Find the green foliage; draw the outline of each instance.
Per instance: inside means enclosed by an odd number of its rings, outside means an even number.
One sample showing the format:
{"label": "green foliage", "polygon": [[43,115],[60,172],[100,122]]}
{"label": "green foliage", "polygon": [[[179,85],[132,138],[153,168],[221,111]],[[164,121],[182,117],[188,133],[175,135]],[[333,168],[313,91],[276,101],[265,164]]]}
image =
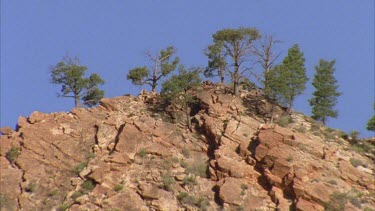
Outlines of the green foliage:
{"label": "green foliage", "polygon": [[326,122],[328,117],[337,118],[338,112],[332,108],[337,104],[337,97],[341,95],[337,90],[338,86],[337,81],[333,75],[335,70],[334,66],[335,64],[335,60],[331,61],[327,61],[321,59],[318,66],[314,66],[316,71],[312,84],[315,88],[313,95],[315,96],[309,100],[310,106],[312,106],[312,118],[316,120],[321,121],[324,125]]}
{"label": "green foliage", "polygon": [[[260,37],[258,30],[251,28],[240,28],[238,29],[223,29],[216,32],[213,36],[213,44],[208,47],[206,54],[209,60],[208,62],[208,66],[206,69],[206,76],[212,76],[214,71],[216,70],[219,76],[222,77],[224,71],[228,73],[233,83],[234,87],[234,94],[236,95],[240,94],[238,90],[240,81],[244,77],[243,73],[247,70],[242,67],[247,58],[251,53],[253,46],[253,41],[259,39]],[[234,67],[231,69],[227,68],[229,67]]]}
{"label": "green foliage", "polygon": [[355,140],[358,139],[359,133],[358,131],[353,131],[355,130],[351,131],[349,135],[350,135],[351,138]]}
{"label": "green foliage", "polygon": [[271,74],[270,86],[272,90],[272,94],[276,96],[280,103],[288,106],[288,111],[290,111],[292,107],[293,102],[296,96],[300,95],[305,89],[305,85],[308,80],[307,75],[306,77],[305,60],[303,54],[300,50],[299,46],[296,43],[293,47],[288,50],[288,55],[284,59],[281,65],[276,66]]}
{"label": "green foliage", "polygon": [[198,161],[192,165],[187,167],[186,169],[186,173],[188,174],[190,173],[196,176],[199,176],[203,178],[208,178],[208,166],[207,162],[203,161]]}
{"label": "green foliage", "polygon": [[[375,131],[375,115],[374,115],[368,120],[366,129],[370,131]],[[375,111],[375,102],[373,107],[374,109]]]}
{"label": "green foliage", "polygon": [[90,179],[86,179],[88,180],[85,180],[83,184],[81,185],[82,189],[86,192],[88,192],[92,191],[95,187],[96,185],[94,181]]}
{"label": "green foliage", "polygon": [[195,176],[193,175],[188,175],[190,176],[185,176],[183,179],[183,185],[186,185],[191,187],[195,185],[197,185],[197,181]]}
{"label": "green foliage", "polygon": [[73,167],[72,172],[73,174],[78,176],[81,171],[88,166],[88,163],[86,162],[82,162],[77,165]]}
{"label": "green foliage", "polygon": [[354,158],[350,158],[350,162],[353,167],[364,166],[364,163],[360,160]]}
{"label": "green foliage", "polygon": [[1,193],[0,194],[0,210],[5,207],[8,202],[8,198],[5,194]]}
{"label": "green foliage", "polygon": [[85,195],[84,194],[83,192],[79,191],[75,191],[71,196],[72,200],[74,201],[81,196]]}
{"label": "green foliage", "polygon": [[199,74],[199,69],[195,69],[185,70],[184,66],[180,66],[178,75],[174,75],[168,80],[162,84],[162,89],[161,93],[166,102],[171,103],[176,103],[185,109],[185,112],[187,120],[187,127],[191,130],[190,110],[192,109],[188,105],[196,101],[196,100],[193,94],[194,90],[196,90],[200,84],[201,80]]}
{"label": "green foliage", "polygon": [[62,88],[61,90],[62,94],[58,94],[59,97],[66,97],[75,98],[75,107],[80,107],[79,101],[83,99],[83,104],[89,106],[95,106],[104,95],[104,91],[99,89],[98,86],[104,84],[104,81],[98,74],[94,73],[88,78],[84,78],[87,67],[80,65],[77,58],[73,59],[68,57],[64,58],[64,59],[51,69],[51,83],[56,84],[61,84]]}
{"label": "green foliage", "polygon": [[185,146],[183,149],[182,147],[182,153],[185,158],[189,158],[190,157],[190,153],[189,148],[188,150]]}
{"label": "green foliage", "polygon": [[158,84],[158,82],[161,78],[166,76],[176,69],[179,62],[179,57],[172,58],[176,51],[176,49],[172,46],[170,46],[165,49],[161,50],[154,58],[150,53],[147,53],[148,56],[153,63],[151,70],[145,66],[141,67],[137,67],[130,70],[127,76],[127,79],[132,81],[133,84],[141,86],[146,84],[151,86],[153,92],[156,92],[156,88]]}
{"label": "green foliage", "polygon": [[306,128],[304,126],[300,126],[296,128],[296,131],[300,133],[304,133],[303,134],[307,132]]}
{"label": "green foliage", "polygon": [[17,147],[13,147],[6,153],[6,157],[10,162],[10,163],[14,164],[20,154],[20,149]]}
{"label": "green foliage", "polygon": [[291,119],[290,115],[284,115],[280,117],[276,122],[279,126],[284,127],[288,126],[289,124],[293,122],[292,117]]}
{"label": "green foliage", "polygon": [[175,182],[175,181],[173,177],[169,175],[164,175],[162,178],[163,188],[168,191],[172,190],[171,189],[171,186],[176,183]]}
{"label": "green foliage", "polygon": [[351,190],[351,191],[345,193],[341,193],[335,192],[334,193],[330,195],[330,200],[325,205],[325,210],[332,211],[341,210],[345,210],[345,206],[348,202],[358,208],[361,208],[363,194],[355,190]]}
{"label": "green foliage", "polygon": [[63,203],[65,204],[60,205],[57,209],[57,211],[64,211],[68,210],[71,205],[69,204]]}
{"label": "green foliage", "polygon": [[285,159],[289,162],[292,162],[294,159],[292,155],[287,155],[289,156]]}
{"label": "green foliage", "polygon": [[214,77],[216,76],[220,77],[220,82],[224,84],[224,77],[228,67],[227,68],[227,63],[224,56],[220,53],[221,49],[221,45],[212,45],[207,48],[205,54],[208,58],[208,66],[205,68],[204,73],[205,77],[209,78],[210,77]]}
{"label": "green foliage", "polygon": [[31,181],[25,189],[26,192],[34,193],[37,189],[37,185],[34,183],[32,182]]}
{"label": "green foliage", "polygon": [[146,148],[142,148],[138,151],[137,155],[141,157],[142,158],[144,158],[147,154],[148,152]]}
{"label": "green foliage", "polygon": [[48,196],[51,197],[52,197],[58,194],[58,190],[50,190],[52,191],[48,192]]}
{"label": "green foliage", "polygon": [[181,201],[188,196],[188,193],[184,192],[179,192],[178,196],[177,194],[177,198],[180,202]]}
{"label": "green foliage", "polygon": [[331,184],[332,185],[337,185],[338,184],[337,181],[332,179],[332,180],[327,181],[327,183]]}
{"label": "green foliage", "polygon": [[115,184],[114,191],[118,192],[122,190],[123,189],[123,185],[121,184],[117,184],[116,186]]}

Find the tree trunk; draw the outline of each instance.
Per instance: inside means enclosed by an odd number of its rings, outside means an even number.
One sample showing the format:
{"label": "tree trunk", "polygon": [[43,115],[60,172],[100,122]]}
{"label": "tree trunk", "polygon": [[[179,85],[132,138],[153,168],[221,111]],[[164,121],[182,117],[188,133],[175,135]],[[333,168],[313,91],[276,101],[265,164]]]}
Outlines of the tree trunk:
{"label": "tree trunk", "polygon": [[292,97],[289,102],[289,106],[288,107],[287,112],[290,114],[292,110],[293,100],[294,102],[294,97]]}
{"label": "tree trunk", "polygon": [[185,109],[187,125],[189,130],[192,131],[192,129],[190,115],[191,108],[189,106],[187,102],[185,105]]}
{"label": "tree trunk", "polygon": [[224,84],[224,76],[220,76],[222,77],[220,78],[221,84]]}
{"label": "tree trunk", "polygon": [[79,96],[77,95],[76,94],[74,98],[75,100],[75,107],[78,108],[80,107],[79,102]]}
{"label": "tree trunk", "polygon": [[234,91],[234,95],[237,96],[239,95],[239,72],[238,74],[239,70],[239,66],[237,60],[234,65],[234,75],[233,82],[234,88],[233,86]]}
{"label": "tree trunk", "polygon": [[271,112],[271,117],[270,124],[273,124],[274,116],[274,108],[275,106],[272,101]]}
{"label": "tree trunk", "polygon": [[156,83],[153,83],[152,86],[152,92],[156,92]]}

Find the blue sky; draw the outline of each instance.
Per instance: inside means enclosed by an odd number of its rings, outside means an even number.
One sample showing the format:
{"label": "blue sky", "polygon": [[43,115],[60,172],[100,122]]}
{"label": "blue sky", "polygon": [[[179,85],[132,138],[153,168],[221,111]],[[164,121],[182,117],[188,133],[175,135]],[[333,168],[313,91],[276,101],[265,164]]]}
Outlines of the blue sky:
{"label": "blue sky", "polygon": [[[308,77],[312,80],[315,66],[321,58],[329,60],[336,59],[336,77],[343,95],[339,98],[337,107],[340,117],[328,120],[328,125],[345,131],[358,130],[364,136],[371,136],[375,134],[365,130],[367,120],[374,114],[372,107],[374,100],[374,0],[353,1],[345,0],[319,0],[309,1],[287,0],[246,0],[228,1],[218,0],[196,1],[154,0],[131,1],[117,0],[106,1],[102,0],[66,0],[62,1],[52,0],[2,0],[1,8],[1,126],[15,126],[19,116],[28,116],[36,110],[48,113],[62,111],[68,111],[75,105],[72,99],[55,97],[61,87],[49,83],[49,67],[56,64],[66,54],[79,57],[82,64],[88,66],[88,73],[97,72],[107,82],[103,87],[106,97],[113,97],[129,93],[137,95],[141,88],[132,86],[125,78],[129,68],[146,65],[147,60],[143,53],[147,50],[156,51],[169,45],[175,45],[182,63],[186,65],[203,66],[208,62],[202,51],[212,42],[212,34],[223,28],[254,27],[258,29],[264,34],[270,34],[283,41],[278,47],[284,57],[287,51],[294,43],[298,43],[305,56]],[[295,103],[295,110],[310,114],[310,108],[308,102],[313,91],[310,81],[303,95],[299,96]]]}

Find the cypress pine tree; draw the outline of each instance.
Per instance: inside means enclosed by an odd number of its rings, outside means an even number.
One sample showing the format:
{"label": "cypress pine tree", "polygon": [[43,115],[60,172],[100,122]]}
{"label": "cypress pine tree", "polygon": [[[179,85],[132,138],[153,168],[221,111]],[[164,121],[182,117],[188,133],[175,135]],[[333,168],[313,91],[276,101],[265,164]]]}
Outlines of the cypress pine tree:
{"label": "cypress pine tree", "polygon": [[[368,120],[366,129],[370,131],[375,131],[375,115],[374,115]],[[375,104],[374,102],[374,107],[373,107],[375,111]]]}
{"label": "cypress pine tree", "polygon": [[328,117],[337,118],[338,112],[334,108],[337,102],[337,97],[341,95],[337,90],[338,86],[337,81],[333,75],[335,68],[334,69],[335,60],[329,61],[323,60],[321,59],[318,66],[315,67],[316,72],[312,83],[315,88],[315,92],[313,93],[314,97],[308,101],[312,107],[312,117],[316,120],[321,121],[324,125],[326,122]]}
{"label": "cypress pine tree", "polygon": [[294,44],[293,47],[288,50],[288,55],[284,59],[281,67],[282,69],[281,77],[282,77],[285,83],[286,88],[280,91],[283,98],[288,107],[288,111],[290,112],[294,101],[296,96],[300,95],[305,89],[305,85],[308,80],[306,75],[305,60],[303,54],[300,50],[298,44]]}

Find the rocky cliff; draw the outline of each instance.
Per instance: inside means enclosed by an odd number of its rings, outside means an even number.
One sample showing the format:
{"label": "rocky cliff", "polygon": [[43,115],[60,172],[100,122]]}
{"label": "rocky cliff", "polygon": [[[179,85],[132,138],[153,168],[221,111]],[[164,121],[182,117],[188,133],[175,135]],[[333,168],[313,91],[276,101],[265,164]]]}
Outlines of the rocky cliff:
{"label": "rocky cliff", "polygon": [[34,111],[29,118],[20,117],[16,132],[9,128],[2,128],[0,156],[1,172],[1,186],[0,202],[1,210],[194,210],[325,210],[375,210],[374,158],[373,141],[355,143],[339,131],[323,127],[302,114],[295,113],[284,117],[282,108],[276,107],[276,120],[282,127],[276,124],[265,124],[272,106],[257,92],[243,92],[241,97],[235,97],[222,91],[219,86],[206,83],[196,95],[198,101],[193,107],[192,111],[194,131],[186,130],[183,113],[176,105],[164,108],[155,94],[144,92],[138,96],[124,96],[102,99],[98,107],[90,109],[73,109],[69,112],[46,114]]}

